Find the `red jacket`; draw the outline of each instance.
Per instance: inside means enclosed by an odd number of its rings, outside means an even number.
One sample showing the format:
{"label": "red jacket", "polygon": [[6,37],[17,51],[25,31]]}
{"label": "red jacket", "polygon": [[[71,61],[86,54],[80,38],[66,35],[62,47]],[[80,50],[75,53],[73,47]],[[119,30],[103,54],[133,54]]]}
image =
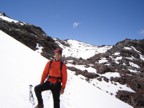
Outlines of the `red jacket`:
{"label": "red jacket", "polygon": [[[50,67],[49,73],[48,71],[50,63],[50,61],[48,62],[47,63],[45,67],[41,78],[41,82],[39,83],[43,83],[48,76],[61,77],[62,77],[62,82],[61,80],[62,84],[62,88],[64,89],[66,85],[67,79],[67,68],[65,64],[63,62],[62,68],[62,72],[60,72],[60,65],[61,61],[56,61],[54,59],[51,65],[51,69]],[[57,82],[57,78],[49,78],[48,81],[50,81],[52,83],[56,83]]]}

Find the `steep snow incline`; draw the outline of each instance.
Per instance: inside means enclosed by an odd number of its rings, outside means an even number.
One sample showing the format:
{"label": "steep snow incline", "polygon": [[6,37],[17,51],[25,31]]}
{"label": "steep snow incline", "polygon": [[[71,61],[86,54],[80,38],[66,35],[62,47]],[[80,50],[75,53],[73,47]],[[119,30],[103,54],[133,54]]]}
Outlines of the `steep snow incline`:
{"label": "steep snow incline", "polygon": [[[0,88],[1,90],[0,95],[1,99],[0,104],[0,108],[31,108],[32,106],[29,101],[29,84],[33,84],[34,86],[39,83],[42,72],[45,65],[47,61],[47,59],[46,59],[17,41],[6,34],[4,32],[0,31],[0,61],[1,59],[0,66],[1,66],[0,71]],[[99,108],[97,107],[104,108],[132,108],[132,107],[125,103],[109,95],[88,83],[73,74],[73,72],[69,71],[68,72],[68,79],[67,86],[65,92],[61,97],[61,108]],[[48,92],[49,91],[42,93],[44,101],[45,107],[46,108],[52,108],[53,103],[52,96],[50,91]]]}
{"label": "steep snow incline", "polygon": [[69,105],[73,106],[69,108],[133,108],[127,104],[126,104],[123,102],[114,97],[109,95],[95,87],[83,80],[82,80],[78,77],[72,74],[71,73],[69,80],[70,80],[69,89],[70,89],[69,96],[70,101],[71,99],[71,104]]}
{"label": "steep snow incline", "polygon": [[[134,93],[136,91],[134,91],[129,87],[125,84],[124,85],[117,82],[111,81],[109,80],[112,78],[121,77],[119,73],[117,72],[108,72],[104,74],[101,74],[97,73],[97,70],[91,67],[88,67],[84,65],[77,65],[71,64],[67,64],[67,66],[72,67],[76,67],[78,69],[82,70],[82,72],[86,72],[84,71],[87,70],[87,72],[91,73],[95,73],[99,75],[99,77],[93,79],[89,79],[88,83],[89,81],[89,83],[97,88],[98,88],[102,91],[108,93],[109,95],[116,96],[117,92],[120,90],[122,90],[132,92]],[[86,80],[87,80],[87,78],[81,75],[78,75],[81,79]]]}
{"label": "steep snow incline", "polygon": [[22,44],[1,31],[0,32],[0,61],[1,59],[0,66],[0,80],[1,78],[0,85],[0,90],[1,88],[0,96],[2,100],[0,103],[0,108],[26,108],[27,106],[28,99],[29,93],[29,84],[38,84],[40,79],[41,73],[47,61],[46,59]]}

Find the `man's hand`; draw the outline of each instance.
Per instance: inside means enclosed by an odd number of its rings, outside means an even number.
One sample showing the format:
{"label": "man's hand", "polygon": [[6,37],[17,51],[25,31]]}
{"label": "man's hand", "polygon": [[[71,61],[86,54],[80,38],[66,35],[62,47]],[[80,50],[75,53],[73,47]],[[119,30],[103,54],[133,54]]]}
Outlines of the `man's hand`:
{"label": "man's hand", "polygon": [[63,94],[64,93],[64,89],[62,88],[61,87],[60,94]]}

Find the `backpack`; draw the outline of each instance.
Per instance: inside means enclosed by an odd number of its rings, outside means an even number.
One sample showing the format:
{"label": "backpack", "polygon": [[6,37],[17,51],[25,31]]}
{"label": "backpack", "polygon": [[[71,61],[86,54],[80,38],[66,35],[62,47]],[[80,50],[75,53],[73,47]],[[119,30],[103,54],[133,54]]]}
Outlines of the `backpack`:
{"label": "backpack", "polygon": [[62,80],[62,72],[63,62],[61,60],[60,65],[60,69],[61,77],[57,77],[51,76],[49,74],[49,71],[51,67],[53,61],[51,59],[50,64],[48,70],[48,75],[49,75],[48,78],[57,78],[57,82],[59,79]]}

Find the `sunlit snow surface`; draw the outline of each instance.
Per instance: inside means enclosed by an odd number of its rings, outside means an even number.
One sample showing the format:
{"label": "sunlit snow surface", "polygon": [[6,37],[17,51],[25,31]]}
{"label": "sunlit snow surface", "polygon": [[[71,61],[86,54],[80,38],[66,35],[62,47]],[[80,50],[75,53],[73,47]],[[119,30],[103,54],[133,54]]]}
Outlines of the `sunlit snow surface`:
{"label": "sunlit snow surface", "polygon": [[[4,32],[0,31],[0,82],[0,108],[32,108],[32,104],[29,101],[29,85],[31,84],[34,86],[38,84],[39,84],[42,72],[46,63],[48,60],[41,56],[36,52],[33,51],[24,45],[12,38],[6,34]],[[74,73],[69,70],[68,71],[68,79],[66,89],[65,88],[65,93],[60,97],[61,99],[61,108],[114,108],[132,108],[131,106],[123,102],[101,90],[91,84],[90,84],[84,80],[82,80],[80,76],[75,76]],[[43,92],[43,96],[45,108],[51,108],[53,107],[53,103],[52,96],[50,91]],[[101,86],[101,84],[99,81],[99,86]],[[116,73],[115,76],[119,76]],[[112,89],[114,88],[110,88],[108,89]],[[36,98],[35,96],[34,94],[34,98]]]}

